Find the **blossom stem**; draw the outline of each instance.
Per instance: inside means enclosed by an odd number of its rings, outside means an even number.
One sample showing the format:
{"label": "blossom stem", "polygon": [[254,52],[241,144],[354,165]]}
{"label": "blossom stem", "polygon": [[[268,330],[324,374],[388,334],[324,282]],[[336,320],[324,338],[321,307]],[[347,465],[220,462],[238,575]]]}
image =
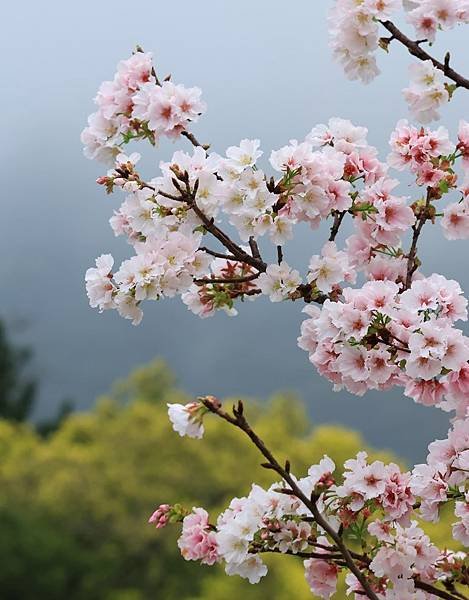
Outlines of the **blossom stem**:
{"label": "blossom stem", "polygon": [[462,599],[467,600],[467,596],[457,593],[457,595],[452,594],[448,592],[438,589],[431,585],[416,579],[414,581],[415,587],[434,595],[445,600],[458,600]]}

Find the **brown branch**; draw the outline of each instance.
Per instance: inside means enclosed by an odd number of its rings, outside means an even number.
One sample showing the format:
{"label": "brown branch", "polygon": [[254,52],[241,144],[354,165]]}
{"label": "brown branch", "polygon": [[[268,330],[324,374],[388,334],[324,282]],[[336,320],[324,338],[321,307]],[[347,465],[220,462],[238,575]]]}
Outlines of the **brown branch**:
{"label": "brown branch", "polygon": [[261,294],[262,292],[261,290],[256,288],[257,289],[248,290],[239,292],[239,294],[237,295],[244,296],[252,296]]}
{"label": "brown branch", "polygon": [[249,236],[249,243],[251,250],[252,256],[255,258],[261,259],[261,257],[258,245],[256,241],[253,236]]}
{"label": "brown branch", "polygon": [[343,558],[341,554],[324,553],[306,552],[296,552],[290,551],[282,552],[276,548],[259,548],[251,553],[277,553],[295,556],[305,559],[313,558],[323,560],[333,560],[337,564],[341,566],[345,566],[347,565],[343,562]]}
{"label": "brown branch", "polygon": [[[172,194],[170,194],[161,190],[157,190],[157,194],[169,199],[180,202],[184,201],[184,199],[180,196],[176,196]],[[146,183],[144,187],[146,187],[152,189],[156,189],[151,186],[147,184]]]}
{"label": "brown branch", "polygon": [[300,284],[296,290],[289,295],[290,300],[294,301],[299,299],[303,299],[307,303],[316,302],[314,303],[323,304],[329,297],[328,295],[321,293],[317,293],[311,284]]}
{"label": "brown branch", "polygon": [[360,583],[370,600],[379,600],[377,595],[370,586],[366,577],[358,567],[355,562],[339,534],[330,526],[326,519],[322,516],[317,507],[316,502],[306,496],[299,487],[294,479],[286,469],[281,466],[262,440],[252,429],[243,414],[243,406],[242,402],[238,402],[238,407],[233,409],[234,417],[232,417],[208,399],[202,398],[200,400],[209,410],[243,431],[250,439],[268,461],[272,469],[276,471],[290,486],[293,494],[310,510],[314,517],[317,524],[333,539],[347,566]]}
{"label": "brown branch", "polygon": [[348,211],[343,211],[341,212],[335,212],[334,217],[334,221],[330,231],[329,242],[331,242],[335,241],[335,239],[338,233],[343,220],[345,215]]}
{"label": "brown branch", "polygon": [[425,206],[421,208],[417,221],[412,227],[413,233],[411,245],[407,258],[407,269],[404,287],[406,290],[410,287],[413,275],[417,268],[417,247],[419,238],[424,225],[430,217],[428,213],[431,197],[431,188],[428,186],[426,198]]}
{"label": "brown branch", "polygon": [[191,197],[188,201],[189,205],[202,222],[205,229],[221,242],[223,246],[229,250],[238,261],[243,262],[252,266],[260,272],[265,272],[267,265],[261,259],[253,257],[247,253],[239,246],[234,242],[219,228],[215,224],[213,219],[208,218],[202,210],[198,206],[194,197]]}
{"label": "brown branch", "polygon": [[407,347],[401,347],[396,345],[383,337],[378,336],[377,340],[383,343],[390,348],[395,350],[400,351],[407,353],[411,353],[411,350]]}
{"label": "brown branch", "polygon": [[[414,578],[415,587],[425,591],[445,600],[458,600],[458,597],[448,592],[439,589],[431,585]],[[466,600],[467,600],[467,596],[460,596]]]}
{"label": "brown branch", "polygon": [[[289,492],[303,502],[313,515],[315,522],[334,540],[335,545],[328,547],[323,547],[331,554],[323,553],[312,553],[300,552],[295,555],[305,558],[320,558],[325,560],[329,558],[342,566],[347,566],[357,578],[365,591],[366,596],[372,600],[378,600],[377,596],[370,586],[366,578],[354,561],[360,562],[368,567],[371,561],[368,556],[359,554],[348,549],[344,543],[339,533],[335,531],[321,514],[313,497],[309,498],[303,493],[290,473],[288,460],[284,469],[278,462],[262,440],[252,429],[244,416],[242,401],[238,403],[237,407],[233,407],[233,416],[224,411],[218,403],[214,403],[209,397],[198,398],[210,411],[241,430],[247,435],[268,461],[265,466],[273,470],[283,478],[291,488]],[[415,586],[444,600],[459,600],[457,596],[426,583],[414,576]],[[340,553],[343,563],[341,564],[336,553]],[[294,554],[292,551],[285,554]],[[266,550],[275,552],[279,550]]]}
{"label": "brown branch", "polygon": [[[196,199],[198,186],[198,182],[195,183],[194,189],[190,189],[188,177],[187,173],[181,175],[182,179],[173,178],[173,183],[180,194],[179,196],[160,190],[156,190],[156,188],[138,177],[137,182],[142,188],[147,188],[156,191],[156,195],[160,195],[171,200],[179,202],[184,202],[195,212],[202,222],[205,229],[215,237],[231,254],[227,255],[217,252],[206,247],[201,247],[200,249],[216,257],[239,262],[245,263],[256,269],[260,273],[265,272],[267,268],[267,264],[262,260],[257,242],[250,236],[249,243],[251,249],[252,255],[248,254],[215,224],[213,218],[207,217],[197,204]],[[291,300],[303,299],[306,303],[315,302],[322,305],[328,297],[326,294],[313,295],[313,287],[309,284],[301,284],[290,296]],[[244,295],[253,295],[260,294],[261,290],[256,289],[244,293]]]}
{"label": "brown branch", "polygon": [[415,41],[410,39],[402,32],[390,21],[388,20],[379,22],[393,35],[391,36],[406,47],[409,53],[420,60],[425,61],[429,60],[438,69],[443,72],[445,76],[453,81],[459,87],[469,89],[469,79],[461,75],[449,66],[449,55],[447,54],[444,63],[440,62],[425,51],[420,45],[421,41]]}
{"label": "brown branch", "polygon": [[259,277],[260,273],[256,273],[247,276],[227,278],[218,278],[214,277],[210,278],[204,278],[194,279],[194,283],[202,285],[207,284],[233,284],[249,282],[254,280]]}
{"label": "brown branch", "polygon": [[[265,272],[267,266],[260,257],[259,251],[256,242],[253,240],[256,249],[255,256],[252,256],[246,252],[219,228],[215,224],[213,218],[207,217],[197,204],[196,197],[198,186],[198,182],[195,183],[194,189],[190,189],[188,174],[185,173],[180,181],[186,185],[184,190],[177,179],[173,178],[173,183],[180,194],[179,196],[160,190],[156,190],[157,194],[174,201],[185,202],[196,214],[202,222],[205,229],[221,242],[224,247],[231,252],[230,260],[234,260],[245,263],[255,268],[260,272]],[[139,179],[138,183],[143,187],[155,190],[155,187]],[[224,255],[204,248],[203,249],[211,254],[223,258],[228,258]]]}
{"label": "brown branch", "polygon": [[281,245],[278,245],[277,248],[277,261],[279,265],[282,263],[283,259],[283,250]]}
{"label": "brown branch", "polygon": [[232,255],[223,254],[223,253],[215,251],[207,247],[200,247],[199,250],[218,258],[224,259],[228,261],[236,261],[236,258]]}
{"label": "brown branch", "polygon": [[201,144],[194,135],[190,132],[184,129],[181,133],[182,137],[183,136],[191,142],[194,147],[201,147],[205,150],[207,151],[210,147],[210,145],[208,144]]}

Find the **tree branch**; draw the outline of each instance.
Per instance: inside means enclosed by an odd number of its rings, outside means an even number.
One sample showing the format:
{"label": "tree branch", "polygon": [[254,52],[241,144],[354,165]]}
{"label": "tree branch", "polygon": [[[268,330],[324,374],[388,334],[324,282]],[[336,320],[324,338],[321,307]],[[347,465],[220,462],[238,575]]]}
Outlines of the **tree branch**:
{"label": "tree branch", "polygon": [[405,283],[405,289],[407,290],[410,286],[412,281],[412,277],[417,268],[417,247],[419,238],[424,225],[429,218],[428,211],[431,199],[431,188],[428,186],[426,198],[425,206],[421,208],[419,216],[416,223],[412,226],[413,232],[411,246],[407,258],[407,269]]}
{"label": "tree branch", "polygon": [[[371,559],[365,555],[361,555],[348,549],[344,543],[340,534],[335,531],[321,514],[313,497],[309,498],[302,492],[289,470],[289,465],[283,468],[266,446],[262,439],[255,433],[244,416],[244,409],[241,400],[233,410],[233,417],[222,409],[219,404],[215,403],[208,398],[198,398],[208,410],[244,432],[267,460],[269,467],[277,473],[290,486],[292,495],[298,498],[312,513],[315,521],[334,541],[335,545],[327,548],[328,553],[314,553],[300,552],[295,555],[305,558],[319,558],[324,560],[331,559],[341,566],[346,566],[355,575],[362,586],[367,597],[371,600],[378,600],[378,596],[371,588],[366,577],[357,565],[354,560],[368,566]],[[446,591],[442,590],[415,577],[414,581],[416,588],[423,590],[445,600],[459,600],[465,596],[458,597]],[[259,551],[276,552],[279,551],[270,549]],[[291,551],[285,554],[293,554]]]}
{"label": "tree branch", "polygon": [[329,242],[331,242],[335,241],[335,239],[338,233],[343,220],[347,211],[344,211],[340,212],[335,212],[334,217],[334,221],[330,231]]}
{"label": "tree branch", "polygon": [[[427,592],[445,600],[458,600],[458,597],[448,592],[439,589],[430,584],[428,584],[417,579],[414,579],[414,583],[416,588],[423,590]],[[467,596],[462,595],[459,597],[467,600]]]}
{"label": "tree branch", "polygon": [[277,248],[277,261],[279,265],[282,263],[283,259],[283,250],[281,245],[278,245]]}
{"label": "tree branch", "polygon": [[199,250],[218,258],[224,259],[230,261],[236,261],[236,257],[232,255],[223,254],[223,253],[215,251],[207,247],[200,247]]}
{"label": "tree branch", "polygon": [[257,435],[252,429],[243,415],[243,403],[239,402],[237,408],[233,409],[234,417],[232,417],[208,399],[200,398],[201,402],[211,411],[238,428],[245,432],[245,433],[268,461],[272,469],[276,471],[290,486],[293,494],[310,510],[319,526],[333,539],[347,566],[361,584],[367,595],[370,600],[379,600],[377,595],[371,588],[366,577],[358,567],[352,557],[348,549],[339,535],[329,524],[320,513],[317,507],[316,502],[306,496],[298,486],[295,480],[286,469],[281,466],[262,440]]}
{"label": "tree branch", "polygon": [[254,257],[245,252],[243,249],[234,242],[219,228],[215,224],[213,219],[209,219],[205,214],[198,206],[195,199],[195,193],[188,200],[189,205],[202,222],[206,230],[221,242],[223,246],[229,250],[238,261],[243,262],[252,266],[260,272],[265,272],[267,265],[259,258]]}
{"label": "tree branch", "polygon": [[426,52],[420,45],[421,41],[413,41],[402,32],[390,21],[388,20],[379,22],[392,34],[392,38],[397,40],[406,47],[409,53],[420,60],[425,61],[430,60],[435,67],[444,73],[445,76],[453,81],[459,87],[469,89],[469,79],[461,75],[449,66],[449,55],[443,64]]}
{"label": "tree branch", "polygon": [[338,564],[341,566],[345,566],[342,555],[340,554],[309,552],[294,552],[290,551],[282,552],[278,549],[274,548],[260,548],[254,552],[257,553],[277,553],[300,557],[300,558],[307,559],[313,558],[321,560],[331,560]]}
{"label": "tree branch", "polygon": [[242,277],[222,278],[218,278],[214,277],[210,278],[204,278],[194,279],[194,283],[202,285],[205,284],[233,284],[249,282],[254,280],[259,277],[260,273],[257,273]]}
{"label": "tree branch", "polygon": [[201,147],[206,151],[210,148],[210,144],[201,144],[194,135],[186,130],[182,130],[181,135],[183,136],[191,142],[194,147]]}

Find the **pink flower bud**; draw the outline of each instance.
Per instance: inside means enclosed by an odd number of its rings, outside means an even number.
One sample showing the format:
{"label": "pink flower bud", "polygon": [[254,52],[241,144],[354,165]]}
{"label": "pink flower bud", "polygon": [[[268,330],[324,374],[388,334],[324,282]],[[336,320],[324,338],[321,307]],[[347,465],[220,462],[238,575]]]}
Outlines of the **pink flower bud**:
{"label": "pink flower bud", "polygon": [[169,514],[172,507],[168,504],[161,504],[154,512],[150,517],[148,522],[155,524],[156,528],[163,528],[168,524],[169,520]]}

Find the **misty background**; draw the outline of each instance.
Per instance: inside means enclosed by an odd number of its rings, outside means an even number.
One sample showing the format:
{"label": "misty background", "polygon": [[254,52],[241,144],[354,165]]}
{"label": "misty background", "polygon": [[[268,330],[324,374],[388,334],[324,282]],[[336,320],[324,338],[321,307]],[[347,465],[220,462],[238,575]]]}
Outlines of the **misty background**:
{"label": "misty background", "polygon": [[[318,376],[296,343],[302,318],[302,303],[270,304],[265,298],[241,305],[237,319],[221,314],[203,321],[189,312],[179,299],[145,304],[143,324],[135,328],[113,310],[101,315],[89,307],[84,288],[84,272],[101,253],[112,252],[117,262],[131,255],[131,249],[122,238],[115,239],[107,221],[124,197],[119,192],[109,197],[94,180],[108,169],[83,157],[79,137],[89,113],[95,110],[92,100],[101,81],[112,78],[118,61],[129,56],[136,43],[154,54],[158,75],[172,74],[174,82],[200,86],[209,109],[192,131],[218,153],[246,138],[260,138],[264,152],[262,164],[266,168],[269,154],[293,138],[302,139],[314,125],[337,115],[369,128],[369,140],[385,158],[389,136],[398,119],[409,116],[400,91],[408,82],[407,68],[413,59],[394,42],[389,55],[377,54],[383,74],[368,86],[347,81],[328,48],[326,16],[331,3],[325,0],[208,2],[181,0],[177,3],[112,1],[66,3],[55,0],[45,3],[23,2],[7,3],[1,8],[4,27],[0,41],[3,77],[2,114],[2,218],[0,224],[0,275],[2,283],[0,315],[8,324],[15,340],[31,345],[36,351],[34,369],[42,383],[36,417],[50,416],[65,397],[73,397],[79,409],[87,409],[115,380],[157,355],[165,359],[177,375],[181,387],[194,394],[245,395],[264,398],[277,390],[291,390],[302,397],[314,422],[341,423],[361,431],[372,445],[391,448],[410,460],[423,460],[428,442],[447,433],[448,414],[416,405],[399,391],[355,397],[345,392],[334,393],[329,383]],[[443,240],[440,228],[427,225],[420,247],[426,275],[436,271],[458,281],[469,292],[467,245]],[[327,231],[299,227],[296,239],[285,248],[286,261],[304,272],[308,259],[322,247]],[[447,49],[452,50],[454,67],[468,73],[467,28],[441,35],[431,52],[441,57]],[[146,179],[156,175],[159,159],[168,160],[176,149],[193,150],[183,138],[175,144],[164,142],[156,150],[143,143],[139,147]],[[469,117],[464,92],[456,92],[453,102],[442,109],[442,122],[455,137],[459,118]],[[345,227],[338,244],[349,233]],[[401,184],[400,194],[411,193]]]}

